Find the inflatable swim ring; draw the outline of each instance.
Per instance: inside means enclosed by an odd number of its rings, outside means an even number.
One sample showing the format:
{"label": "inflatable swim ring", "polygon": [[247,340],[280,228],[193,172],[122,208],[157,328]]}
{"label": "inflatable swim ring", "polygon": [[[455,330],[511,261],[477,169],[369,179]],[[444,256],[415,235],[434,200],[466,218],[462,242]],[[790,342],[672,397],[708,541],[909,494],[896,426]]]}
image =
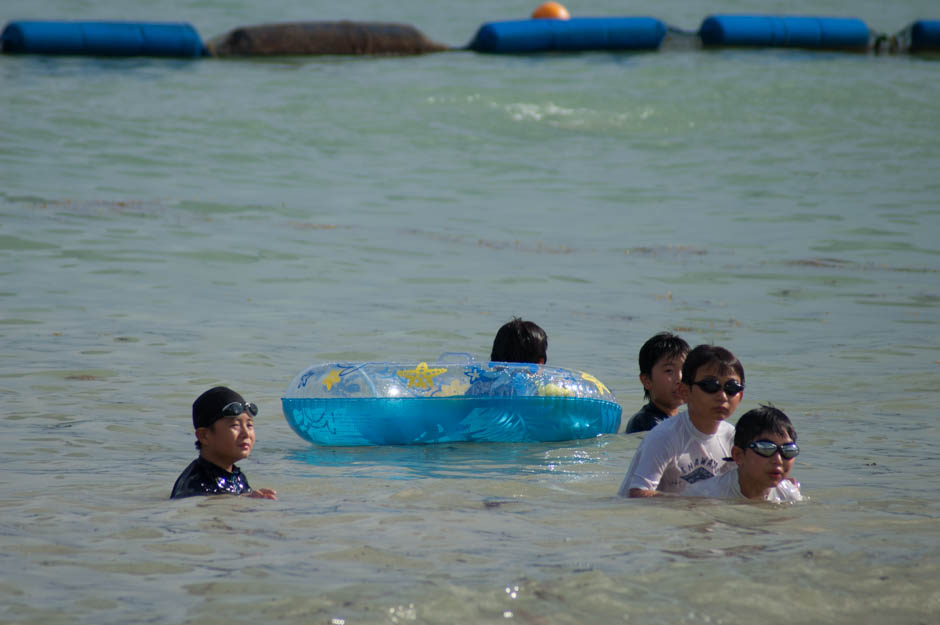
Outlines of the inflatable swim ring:
{"label": "inflatable swim ring", "polygon": [[459,364],[443,362],[394,363],[386,362],[317,364],[297,374],[282,399],[283,412],[291,428],[304,439],[320,445],[398,445],[455,442],[515,442],[558,441],[587,438],[618,431],[622,409],[609,389],[595,377],[586,373],[548,366],[475,361],[471,359]]}

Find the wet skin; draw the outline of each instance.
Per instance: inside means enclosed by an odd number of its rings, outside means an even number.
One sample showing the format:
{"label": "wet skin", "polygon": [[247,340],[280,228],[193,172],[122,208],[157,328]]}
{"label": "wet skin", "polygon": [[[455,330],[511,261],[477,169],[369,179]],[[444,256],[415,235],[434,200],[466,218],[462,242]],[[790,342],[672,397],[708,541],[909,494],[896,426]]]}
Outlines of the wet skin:
{"label": "wet skin", "polygon": [[[743,391],[729,397],[723,387],[728,381],[733,380],[741,384],[740,376],[734,372],[719,373],[721,367],[717,362],[697,369],[693,383],[680,385],[681,392],[687,403],[690,420],[697,429],[703,433],[708,434],[716,433],[721,422],[730,417],[736,410],[743,398]],[[718,380],[722,387],[715,393],[709,394],[694,383],[708,379]]]}
{"label": "wet skin", "polygon": [[[768,457],[764,457],[758,454],[752,449],[742,449],[738,447],[732,447],[732,457],[738,466],[739,485],[744,496],[750,498],[766,498],[771,489],[778,485],[782,480],[787,478],[795,462],[795,458],[783,459],[779,451]],[[793,442],[789,436],[777,434],[772,432],[763,432],[753,440],[768,440],[779,445],[786,443]]]}
{"label": "wet skin", "polygon": [[641,372],[640,379],[644,388],[649,394],[651,402],[667,415],[674,416],[678,413],[679,408],[685,401],[682,396],[680,387],[681,379],[681,371],[685,357],[668,358],[664,357],[654,364],[649,375]]}

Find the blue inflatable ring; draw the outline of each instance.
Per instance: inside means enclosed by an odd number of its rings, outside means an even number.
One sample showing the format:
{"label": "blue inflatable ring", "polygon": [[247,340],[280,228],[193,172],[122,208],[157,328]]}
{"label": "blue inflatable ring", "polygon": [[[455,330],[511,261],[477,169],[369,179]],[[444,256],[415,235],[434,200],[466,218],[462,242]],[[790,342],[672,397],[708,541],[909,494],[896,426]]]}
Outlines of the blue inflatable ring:
{"label": "blue inflatable ring", "polygon": [[502,363],[483,363],[470,360],[463,363],[332,363],[313,365],[297,375],[282,398],[283,412],[290,426],[301,437],[316,444],[344,446],[367,445],[399,445],[456,442],[516,442],[559,441],[589,438],[619,430],[622,409],[609,389],[591,374],[548,366]]}

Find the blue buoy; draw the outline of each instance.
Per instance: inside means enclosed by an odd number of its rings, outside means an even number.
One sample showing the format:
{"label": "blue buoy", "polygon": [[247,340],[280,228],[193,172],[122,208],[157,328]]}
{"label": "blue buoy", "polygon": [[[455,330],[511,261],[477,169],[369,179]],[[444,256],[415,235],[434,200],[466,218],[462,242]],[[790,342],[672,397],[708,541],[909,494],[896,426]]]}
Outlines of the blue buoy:
{"label": "blue buoy", "polygon": [[556,51],[631,50],[654,50],[659,47],[666,33],[666,25],[659,20],[647,17],[585,17],[567,20],[547,19],[535,19],[486,23],[480,27],[469,47],[473,51],[491,53],[522,53]]}
{"label": "blue buoy", "polygon": [[795,47],[801,48],[866,50],[869,46],[871,34],[866,24],[861,20],[854,18],[763,16],[737,15],[714,15],[706,18],[700,27],[699,36],[705,46]]}
{"label": "blue buoy", "polygon": [[911,52],[916,52],[932,50],[940,50],[940,20],[921,20],[914,22],[911,26],[911,44],[910,48]]}
{"label": "blue buoy", "polygon": [[7,24],[0,36],[3,52],[18,53],[117,56],[198,57],[205,54],[205,46],[195,28],[187,23],[82,22],[54,21],[15,21]]}

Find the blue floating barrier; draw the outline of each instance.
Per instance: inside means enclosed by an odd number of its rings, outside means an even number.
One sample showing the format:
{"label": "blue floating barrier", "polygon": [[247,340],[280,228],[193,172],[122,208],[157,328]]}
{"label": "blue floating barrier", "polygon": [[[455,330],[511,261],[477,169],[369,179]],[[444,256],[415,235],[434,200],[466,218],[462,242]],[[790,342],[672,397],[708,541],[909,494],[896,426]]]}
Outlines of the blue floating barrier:
{"label": "blue floating barrier", "polygon": [[15,21],[7,24],[0,36],[3,52],[16,53],[123,56],[196,57],[204,55],[206,50],[201,38],[193,26],[187,23],[80,22],[50,21]]}
{"label": "blue floating barrier", "polygon": [[910,48],[911,52],[916,52],[930,50],[940,50],[940,20],[920,20],[913,23],[911,27],[911,43]]}
{"label": "blue floating barrier", "polygon": [[867,49],[872,35],[864,22],[855,18],[763,16],[737,15],[714,15],[706,18],[699,29],[699,35],[704,45],[715,46],[792,47],[830,49]]}
{"label": "blue floating barrier", "polygon": [[485,23],[479,29],[468,48],[478,52],[495,53],[518,53],[556,51],[631,50],[654,50],[659,47],[666,33],[666,25],[659,20],[647,17],[586,17],[567,20],[537,19]]}

